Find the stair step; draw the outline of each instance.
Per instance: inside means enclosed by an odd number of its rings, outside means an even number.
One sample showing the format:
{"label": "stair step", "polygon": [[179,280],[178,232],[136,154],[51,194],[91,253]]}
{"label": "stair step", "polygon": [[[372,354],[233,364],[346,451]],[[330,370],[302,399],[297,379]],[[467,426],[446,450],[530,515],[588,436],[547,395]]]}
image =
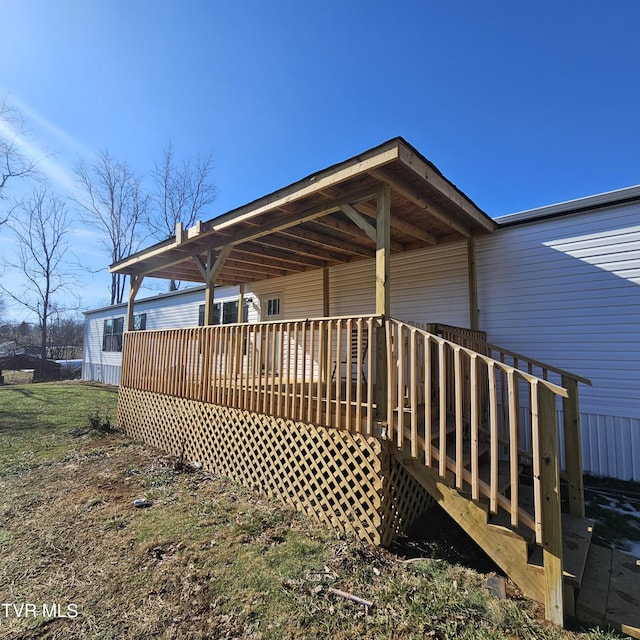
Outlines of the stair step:
{"label": "stair step", "polygon": [[572,586],[576,588],[580,588],[582,581],[588,554],[590,547],[594,524],[593,520],[579,518],[566,514],[562,514],[563,552],[563,566],[565,581]]}
{"label": "stair step", "polygon": [[638,588],[640,581],[640,560],[630,555],[591,544],[587,560],[581,588],[576,601],[576,616],[581,621],[604,626],[611,626],[634,638],[640,638],[640,596]]}
{"label": "stair step", "polygon": [[[567,514],[562,514],[563,548],[563,571],[565,583],[575,589],[579,589],[581,585],[588,555],[590,550],[593,527],[593,521],[574,517]],[[530,559],[531,563],[542,566],[542,546],[537,546],[533,549]]]}
{"label": "stair step", "polygon": [[[466,469],[470,466],[471,460],[471,443],[468,441],[463,441],[463,465]],[[456,441],[450,441],[447,445],[447,456],[453,459],[456,459]],[[490,447],[488,443],[480,442],[478,446],[478,458],[482,458],[483,455],[489,451]]]}
{"label": "stair step", "polygon": [[530,545],[535,544],[535,531],[526,526],[520,525],[514,528],[511,524],[511,515],[503,509],[500,509],[497,514],[492,514],[487,523],[499,529],[505,529],[514,532],[526,541]]}
{"label": "stair step", "polygon": [[[511,484],[510,471],[510,466],[508,462],[500,461],[498,463],[498,493],[505,495]],[[479,478],[488,484],[490,484],[491,476],[491,464],[484,462],[479,469]]]}

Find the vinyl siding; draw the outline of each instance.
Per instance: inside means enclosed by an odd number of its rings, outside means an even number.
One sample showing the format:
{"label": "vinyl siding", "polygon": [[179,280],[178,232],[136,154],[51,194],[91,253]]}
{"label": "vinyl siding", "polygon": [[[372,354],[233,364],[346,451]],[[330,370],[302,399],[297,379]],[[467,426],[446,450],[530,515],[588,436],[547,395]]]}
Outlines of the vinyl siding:
{"label": "vinyl siding", "polygon": [[[83,380],[92,380],[112,384],[119,384],[122,359],[122,352],[102,352],[102,343],[105,319],[127,316],[127,304],[122,304],[103,309],[87,312],[85,316],[85,338],[82,376]],[[152,298],[142,299],[134,305],[134,313],[147,313],[146,330],[198,326],[199,305],[204,303],[204,288],[197,287],[171,296],[163,295]],[[238,296],[238,288],[226,287],[216,290],[215,299],[220,301],[235,300]]]}
{"label": "vinyl siding", "polygon": [[591,379],[594,386],[579,385],[585,471],[598,475],[640,480],[640,286],[640,204],[629,204],[602,211],[577,214],[510,227],[477,240],[477,259],[480,323],[492,342]]}

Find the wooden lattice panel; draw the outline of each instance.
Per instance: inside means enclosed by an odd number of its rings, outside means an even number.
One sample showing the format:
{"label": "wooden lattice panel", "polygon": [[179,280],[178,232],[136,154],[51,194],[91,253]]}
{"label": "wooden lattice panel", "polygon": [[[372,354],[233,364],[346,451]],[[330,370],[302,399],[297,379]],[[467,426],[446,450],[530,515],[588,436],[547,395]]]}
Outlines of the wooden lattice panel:
{"label": "wooden lattice panel", "polygon": [[390,452],[394,445],[389,444],[386,448],[389,452],[386,459],[390,461],[384,474],[385,478],[383,483],[384,493],[382,515],[381,544],[385,546],[389,544],[397,534],[406,531],[417,518],[433,504],[433,500],[429,493],[409,474]]}
{"label": "wooden lattice panel", "polygon": [[377,545],[388,541],[391,529],[397,528],[406,510],[406,500],[400,502],[402,509],[390,506],[396,492],[384,489],[387,479],[397,477],[399,472],[390,470],[387,444],[371,437],[217,405],[128,388],[121,386],[119,395],[118,420],[121,428],[129,435],[176,455],[184,455],[185,459],[200,462],[206,470],[232,478],[269,496],[276,496],[311,516],[337,529],[351,532],[360,539]]}

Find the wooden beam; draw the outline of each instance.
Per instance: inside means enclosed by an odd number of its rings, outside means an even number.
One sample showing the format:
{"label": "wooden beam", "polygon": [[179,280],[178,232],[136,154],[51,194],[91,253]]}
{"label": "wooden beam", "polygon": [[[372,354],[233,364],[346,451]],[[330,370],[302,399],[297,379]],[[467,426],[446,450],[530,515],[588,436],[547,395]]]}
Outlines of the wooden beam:
{"label": "wooden beam", "polygon": [[569,512],[572,516],[579,518],[585,518],[584,486],[582,452],[580,418],[578,392],[578,385],[577,380],[562,374],[561,383],[568,393],[568,397],[563,399],[563,415],[565,454],[568,486]]}
{"label": "wooden beam", "polygon": [[327,266],[328,260],[302,255],[294,250],[280,250],[259,243],[259,241],[255,243],[246,243],[237,247],[234,252],[234,255],[244,256],[245,254],[258,256],[262,256],[275,259],[281,262],[289,263],[309,267],[322,268]]}
{"label": "wooden beam", "polygon": [[341,211],[359,228],[374,242],[377,242],[376,228],[372,225],[350,204],[346,204],[341,207]]}
{"label": "wooden beam", "polygon": [[381,170],[371,172],[371,175],[388,184],[397,192],[436,219],[465,237],[471,237],[471,230],[465,225],[454,220],[452,216],[442,211],[429,202],[423,197],[412,187],[401,180],[391,175],[387,172]]}
{"label": "wooden beam", "polygon": [[339,240],[328,235],[319,233],[311,229],[303,229],[298,227],[294,229],[288,229],[282,232],[285,236],[299,240],[303,240],[326,249],[341,252],[350,255],[358,255],[364,257],[373,257],[373,249],[368,247],[364,247],[351,241]]}
{"label": "wooden beam", "polygon": [[328,268],[323,268],[323,285],[322,289],[323,309],[323,317],[330,317],[330,274]]}
{"label": "wooden beam", "polygon": [[390,218],[390,186],[386,184],[379,189],[377,204],[376,247],[376,314],[386,318],[390,316]]}
{"label": "wooden beam", "polygon": [[494,231],[497,227],[496,223],[484,213],[470,200],[461,192],[443,177],[438,171],[412,150],[403,145],[400,149],[400,160],[422,179],[426,181],[439,192],[463,211],[468,217],[473,218],[474,222],[488,231]]}
{"label": "wooden beam", "polygon": [[560,463],[559,454],[555,394],[543,384],[539,383],[537,387],[537,405],[538,415],[532,418],[538,420],[539,446],[539,462],[541,495],[540,506],[541,512],[543,561],[545,588],[545,617],[559,626],[563,626],[563,558],[559,467]]}
{"label": "wooden beam", "polygon": [[134,327],[134,304],[135,298],[145,277],[144,274],[130,276],[130,285],[128,298],[126,331],[132,331]]}
{"label": "wooden beam", "polygon": [[238,323],[244,323],[244,309],[245,289],[245,285],[241,283],[239,287],[238,306]]}
{"label": "wooden beam", "polygon": [[[176,258],[175,253],[180,245],[173,241],[166,241],[110,266],[110,272],[119,273],[136,273],[167,268],[207,249],[217,251],[226,246],[233,246],[267,236],[275,232],[283,231],[337,211],[342,204],[357,202],[373,198],[376,193],[369,188],[347,193],[337,200],[294,213],[286,214],[282,211],[278,220],[263,220],[261,224],[244,228],[233,234],[229,233],[230,224],[226,223],[217,225],[210,223],[206,225],[206,231],[182,244],[184,254]],[[214,236],[206,247],[201,245],[208,240],[208,236]],[[189,249],[189,243],[197,243],[201,246]],[[219,233],[224,229],[225,233]]]}
{"label": "wooden beam", "polygon": [[468,277],[469,295],[470,328],[473,330],[479,330],[479,315],[478,302],[477,277],[475,242],[473,238],[469,238],[467,241]]}
{"label": "wooden beam", "polygon": [[262,247],[271,247],[288,251],[295,252],[299,255],[307,257],[323,259],[330,263],[338,264],[345,262],[345,256],[342,254],[328,250],[322,250],[313,245],[309,245],[305,242],[296,241],[280,234],[275,234],[260,239],[255,243]]}
{"label": "wooden beam", "polygon": [[376,406],[376,414],[375,418],[378,423],[387,423],[387,396],[390,374],[387,359],[387,330],[386,323],[390,316],[390,204],[390,187],[385,184],[379,190],[377,198],[376,255],[376,285],[375,294],[376,314],[382,316],[382,321],[376,329],[376,381],[374,390]]}
{"label": "wooden beam", "polygon": [[[434,245],[438,244],[438,238],[434,235],[422,229],[414,224],[401,219],[395,215],[391,217],[390,224],[392,228],[412,236],[429,244]],[[376,218],[376,212],[374,208],[370,207],[368,203],[364,203],[359,206],[358,211],[364,215],[374,219]],[[407,248],[405,245],[405,251]]]}
{"label": "wooden beam", "polygon": [[175,229],[175,240],[176,244],[182,244],[185,239],[184,227],[182,222],[178,221],[176,224]]}
{"label": "wooden beam", "polygon": [[192,257],[205,282],[207,282],[208,278],[207,267],[206,263],[201,257],[196,255]]}
{"label": "wooden beam", "polygon": [[233,247],[227,245],[222,248],[216,257],[215,262],[213,260],[213,251],[209,250],[207,254],[207,260],[205,302],[205,307],[204,322],[205,326],[213,325],[214,317],[214,293],[216,276],[220,273]]}

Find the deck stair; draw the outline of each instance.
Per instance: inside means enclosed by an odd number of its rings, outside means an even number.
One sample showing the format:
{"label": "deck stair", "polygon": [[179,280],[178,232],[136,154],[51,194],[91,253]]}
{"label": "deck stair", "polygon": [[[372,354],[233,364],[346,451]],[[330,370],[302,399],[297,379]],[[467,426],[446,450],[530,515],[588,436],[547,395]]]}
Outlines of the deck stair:
{"label": "deck stair", "polygon": [[[640,639],[640,561],[628,555],[592,544],[594,521],[564,513],[561,517],[564,600],[564,615],[566,619],[613,628]],[[483,497],[476,501],[472,499],[470,486],[465,482],[460,490],[455,488],[454,462],[450,455],[455,447],[455,431],[448,416],[447,437],[447,473],[443,479],[436,469],[428,467],[412,457],[409,444],[395,450],[395,458],[429,493],[434,499],[514,582],[526,596],[538,602],[545,603],[545,583],[542,547],[536,543],[536,531],[523,524],[512,526],[510,514],[501,507],[496,513],[491,513],[488,500]],[[508,494],[510,481],[509,466],[501,462],[498,466],[499,492]],[[520,502],[523,508],[533,507],[533,490],[520,487]],[[480,467],[479,476],[485,483],[490,481],[490,466],[485,458]],[[470,464],[469,447],[464,443],[464,466],[468,469]],[[479,448],[481,459],[488,451],[488,447]],[[408,428],[405,424],[405,434],[409,440]]]}
{"label": "deck stair", "polygon": [[594,522],[585,518],[577,383],[590,384],[586,379],[484,342],[481,335],[451,327],[422,328],[393,320],[388,324],[387,345],[390,367],[387,418],[396,461],[408,472],[514,582],[527,597],[544,604],[547,618],[561,625],[566,620],[594,622],[640,637],[640,580],[640,562],[591,544]]}

